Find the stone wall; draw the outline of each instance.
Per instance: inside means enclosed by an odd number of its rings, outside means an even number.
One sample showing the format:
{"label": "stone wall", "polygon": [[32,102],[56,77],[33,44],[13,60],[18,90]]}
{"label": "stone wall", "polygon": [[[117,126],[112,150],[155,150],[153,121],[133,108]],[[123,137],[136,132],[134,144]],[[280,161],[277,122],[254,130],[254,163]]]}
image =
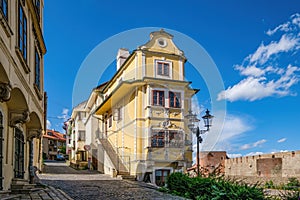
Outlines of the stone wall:
{"label": "stone wall", "polygon": [[282,152],[271,154],[266,154],[253,156],[249,156],[234,158],[229,159],[225,160],[225,175],[229,177],[234,177],[240,179],[245,179],[249,182],[258,182],[256,181],[264,182],[270,180],[277,184],[282,183],[286,183],[289,177],[295,177],[300,179],[300,151],[294,151],[290,152]]}

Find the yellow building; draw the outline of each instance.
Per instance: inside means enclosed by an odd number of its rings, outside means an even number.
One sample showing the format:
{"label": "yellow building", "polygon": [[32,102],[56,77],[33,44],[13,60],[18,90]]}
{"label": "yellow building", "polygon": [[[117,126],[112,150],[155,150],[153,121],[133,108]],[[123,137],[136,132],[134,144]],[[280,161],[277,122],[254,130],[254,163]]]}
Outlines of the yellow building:
{"label": "yellow building", "polygon": [[106,173],[116,170],[118,174],[129,174],[137,177],[138,180],[150,181],[158,185],[163,185],[168,175],[175,171],[180,171],[185,172],[188,167],[191,167],[192,161],[192,144],[191,133],[187,126],[187,122],[184,117],[188,112],[191,107],[191,98],[198,90],[191,89],[190,82],[185,80],[185,65],[186,59],[183,52],[174,44],[172,35],[162,30],[150,33],[150,40],[145,44],[139,47],[131,53],[125,49],[120,49],[117,58],[117,71],[114,75],[111,80],[106,83],[98,94],[101,100],[95,110],[89,109],[95,117],[99,118],[100,133],[97,141],[99,146],[98,157],[99,161],[103,166],[102,170]]}
{"label": "yellow building", "polygon": [[41,136],[44,129],[44,103],[43,57],[46,52],[42,29],[43,25],[43,12],[44,0],[1,0],[0,9],[0,108],[0,190],[14,190],[16,185],[20,184],[23,185],[32,179],[34,166],[41,169]]}

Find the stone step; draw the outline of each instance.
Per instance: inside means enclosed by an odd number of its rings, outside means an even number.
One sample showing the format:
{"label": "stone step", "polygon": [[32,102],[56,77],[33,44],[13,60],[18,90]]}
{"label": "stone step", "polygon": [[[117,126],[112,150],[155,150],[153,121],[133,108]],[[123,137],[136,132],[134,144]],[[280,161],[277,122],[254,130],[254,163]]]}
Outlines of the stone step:
{"label": "stone step", "polygon": [[118,175],[130,175],[129,172],[125,171],[120,171],[119,170]]}
{"label": "stone step", "polygon": [[22,185],[30,183],[27,181],[29,180],[15,178],[13,179],[12,180],[12,184],[18,185]]}
{"label": "stone step", "polygon": [[32,189],[36,187],[36,184],[32,184],[26,183],[28,184],[12,184],[11,186],[11,190],[20,189]]}
{"label": "stone step", "polygon": [[32,192],[40,190],[39,188],[34,188],[30,189],[15,189],[11,191],[11,194],[28,194]]}
{"label": "stone step", "polygon": [[[100,139],[100,141],[104,149],[108,155],[110,157],[111,161],[116,168],[120,171],[123,171],[128,173],[129,175],[128,171],[124,165],[116,152],[113,147],[111,143],[106,139]],[[118,174],[120,174],[119,172]]]}
{"label": "stone step", "polygon": [[132,175],[119,175],[116,177],[123,179],[124,180],[128,180],[135,181],[136,179],[136,177]]}

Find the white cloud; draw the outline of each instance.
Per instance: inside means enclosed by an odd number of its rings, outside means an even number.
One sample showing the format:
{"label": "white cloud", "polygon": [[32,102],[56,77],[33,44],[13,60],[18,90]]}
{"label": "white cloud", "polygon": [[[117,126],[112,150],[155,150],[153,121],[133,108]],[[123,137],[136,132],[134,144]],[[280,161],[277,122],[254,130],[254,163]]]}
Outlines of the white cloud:
{"label": "white cloud", "polygon": [[251,145],[249,144],[245,144],[241,146],[240,149],[242,150],[246,150],[251,148]]}
{"label": "white cloud", "polygon": [[[300,14],[296,13],[290,17],[289,21],[278,26],[275,29],[267,31],[269,35],[273,35],[277,31],[284,31],[279,40],[273,40],[266,45],[262,42],[260,46],[256,50],[256,51],[245,58],[242,65],[235,65],[234,68],[239,71],[241,75],[246,77],[234,85],[230,86],[225,90],[219,93],[217,100],[227,100],[232,102],[239,100],[253,101],[273,96],[280,97],[296,94],[291,91],[291,87],[295,85],[299,82],[299,73],[300,69],[297,65],[296,58],[299,58],[300,40],[299,34],[300,30]],[[287,66],[285,68],[281,66]]]}
{"label": "white cloud", "polygon": [[242,154],[228,154],[226,155],[230,158],[242,157]]}
{"label": "white cloud", "polygon": [[272,55],[277,54],[282,52],[286,52],[299,48],[300,43],[300,39],[292,35],[286,34],[284,34],[278,42],[274,41],[273,41],[269,44],[265,46],[263,43],[260,45],[256,51],[256,52],[251,55],[249,55],[249,59],[250,63],[258,63],[262,65],[263,64],[267,62]]}
{"label": "white cloud", "polygon": [[288,139],[286,138],[282,138],[276,141],[279,143],[281,143],[286,141]]}
{"label": "white cloud", "polygon": [[257,141],[258,142],[253,143],[253,147],[255,147],[260,146],[266,142],[268,141],[264,139],[261,140]]}
{"label": "white cloud", "polygon": [[[242,136],[245,133],[253,128],[250,124],[251,120],[245,118],[247,117],[238,116],[230,114],[227,114],[225,120],[224,125],[222,123],[219,116],[219,112],[215,112],[214,114],[215,116],[213,121],[213,125],[208,133],[207,133],[203,135],[203,142],[201,146],[202,150],[220,150],[218,151],[224,150],[229,151],[233,148],[232,144],[234,140],[235,139]],[[194,145],[195,143],[194,149],[196,146],[196,141],[194,138]],[[221,130],[221,133],[217,133],[217,130]],[[223,125],[223,127],[219,127],[222,126]]]}
{"label": "white cloud", "polygon": [[298,13],[295,14],[291,16],[292,20],[292,23],[300,28],[300,14]]}
{"label": "white cloud", "polygon": [[296,27],[300,28],[300,14],[298,13],[295,14],[290,17],[290,21],[288,21],[284,23],[279,25],[273,29],[272,30],[270,29],[265,33],[270,36],[271,36],[276,33],[280,31],[283,32],[290,32],[296,29],[298,28]]}
{"label": "white cloud", "polygon": [[68,115],[69,109],[65,108],[64,108],[62,112],[63,115]]}
{"label": "white cloud", "polygon": [[47,129],[51,129],[51,122],[48,120],[46,121]]}
{"label": "white cloud", "polygon": [[264,139],[260,140],[259,140],[253,143],[245,144],[240,147],[241,150],[245,150],[260,146],[266,142],[268,141]]}
{"label": "white cloud", "polygon": [[69,111],[69,109],[65,108],[64,107],[61,114],[63,114],[61,116],[57,116],[58,119],[64,119],[62,120],[67,121],[69,117],[68,113]]}
{"label": "white cloud", "polygon": [[267,35],[271,36],[278,31],[282,31],[287,32],[291,30],[290,24],[291,26],[290,22],[286,22],[286,23],[280,25],[273,29],[274,30],[269,29],[266,33]]}
{"label": "white cloud", "polygon": [[262,155],[264,153],[262,152],[251,152],[247,154],[244,156],[249,156]]}
{"label": "white cloud", "polygon": [[[290,95],[292,95],[289,88],[299,82],[299,78],[296,73],[296,72],[300,71],[299,67],[289,65],[286,69],[282,76],[277,79],[267,79],[267,77],[257,77],[249,76],[242,80],[234,86],[230,87],[224,91],[220,92],[218,95],[218,100],[222,100],[225,99],[231,101],[231,102],[239,100],[247,100],[252,101],[261,99],[267,97],[272,96],[276,96],[280,97]],[[277,70],[277,74],[282,72],[281,70]]]}

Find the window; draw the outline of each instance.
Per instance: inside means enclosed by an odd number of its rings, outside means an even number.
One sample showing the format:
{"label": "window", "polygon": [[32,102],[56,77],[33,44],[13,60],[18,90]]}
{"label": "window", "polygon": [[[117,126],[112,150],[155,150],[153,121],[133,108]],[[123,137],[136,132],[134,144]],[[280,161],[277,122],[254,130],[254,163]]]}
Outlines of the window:
{"label": "window", "polygon": [[169,106],[175,108],[180,108],[181,106],[181,94],[177,92],[176,93],[174,92],[169,92]]}
{"label": "window", "polygon": [[83,161],[87,161],[87,159],[86,152],[84,151],[80,151],[80,160]]}
{"label": "window", "polygon": [[79,111],[78,114],[78,120],[82,120],[86,117],[86,113],[82,111]]}
{"label": "window", "polygon": [[36,11],[38,15],[39,18],[40,14],[40,0],[35,0],[35,3]]}
{"label": "window", "polygon": [[170,66],[170,64],[165,62],[157,62],[157,74],[163,76],[169,76]]}
{"label": "window", "polygon": [[18,40],[19,48],[24,59],[26,60],[27,58],[27,20],[22,7],[20,3],[19,5],[19,31]]}
{"label": "window", "polygon": [[109,128],[112,127],[112,115],[110,115],[108,121],[108,126]]}
{"label": "window", "polygon": [[0,8],[6,20],[8,20],[8,0],[0,0]]}
{"label": "window", "polygon": [[153,97],[152,104],[158,106],[164,106],[164,91],[162,91],[154,90],[153,93]]}
{"label": "window", "polygon": [[155,184],[158,186],[164,186],[166,182],[166,180],[170,173],[170,170],[162,169],[160,170],[155,170]]}
{"label": "window", "polygon": [[181,132],[175,131],[169,131],[168,134],[168,139],[169,147],[176,148],[182,148],[184,145],[183,136]]}
{"label": "window", "polygon": [[151,147],[166,147],[177,148],[181,148],[185,145],[184,144],[182,132],[180,132],[173,130],[175,131],[153,131],[153,133],[151,139]]}
{"label": "window", "polygon": [[47,135],[52,136],[53,136],[52,132],[47,132]]}
{"label": "window", "polygon": [[14,168],[15,178],[19,178],[23,179],[24,177],[24,172],[25,174],[24,167],[24,144],[25,144],[24,140],[24,136],[22,131],[17,128],[15,128],[15,157]]}
{"label": "window", "polygon": [[40,90],[40,58],[38,53],[36,49],[35,51],[35,82],[34,82],[38,89]]}
{"label": "window", "polygon": [[81,141],[85,141],[85,131],[78,131],[78,140]]}
{"label": "window", "polygon": [[3,188],[3,173],[2,169],[3,163],[3,139],[4,141],[3,134],[3,116],[1,112],[0,113],[0,190],[4,189]]}
{"label": "window", "polygon": [[165,143],[165,135],[164,131],[159,131],[161,132],[155,132],[157,133],[154,132],[151,139],[151,147],[164,147]]}

